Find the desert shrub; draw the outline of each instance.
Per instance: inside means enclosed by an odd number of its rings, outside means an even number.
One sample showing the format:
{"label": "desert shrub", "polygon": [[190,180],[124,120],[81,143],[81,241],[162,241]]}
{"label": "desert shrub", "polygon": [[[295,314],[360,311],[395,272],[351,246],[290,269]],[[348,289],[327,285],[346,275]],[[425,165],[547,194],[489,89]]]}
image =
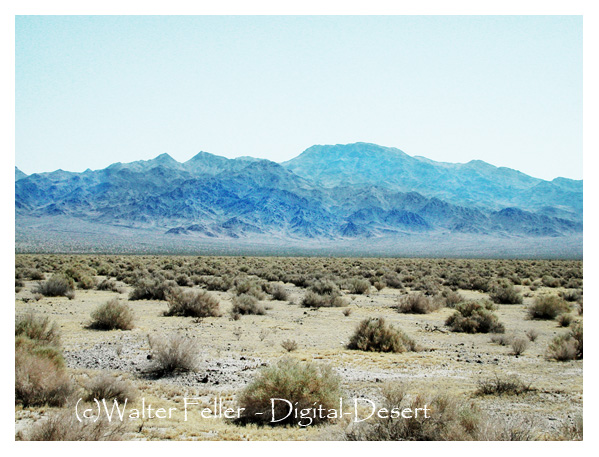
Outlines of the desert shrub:
{"label": "desert shrub", "polygon": [[151,349],[151,359],[153,362],[150,372],[158,376],[163,376],[180,372],[194,371],[197,369],[199,352],[196,342],[191,338],[176,334],[172,334],[165,337],[149,337],[149,342]]}
{"label": "desert shrub", "polygon": [[96,399],[100,401],[103,399],[108,400],[116,400],[120,403],[124,403],[126,401],[130,402],[135,401],[136,393],[131,383],[109,374],[105,373],[101,373],[90,380],[85,387],[86,394],[83,400],[90,401]]}
{"label": "desert shrub", "polygon": [[583,327],[581,323],[576,323],[567,334],[559,335],[549,344],[547,352],[548,358],[560,361],[579,360],[583,358]]}
{"label": "desert shrub", "polygon": [[34,406],[61,406],[65,404],[72,391],[71,381],[64,368],[62,360],[58,358],[55,348],[42,348],[35,346],[24,345],[22,339],[15,350],[15,401],[25,407]]}
{"label": "desert shrub", "polygon": [[[307,362],[302,362],[290,359],[283,359],[273,366],[264,368],[259,372],[258,377],[245,388],[238,399],[238,406],[244,409],[238,423],[252,423],[275,425],[315,425],[328,420],[326,417],[322,419],[317,416],[309,422],[307,418],[296,418],[302,410],[315,411],[320,407],[325,411],[330,409],[337,408],[341,397],[340,380],[331,367]],[[277,402],[274,406],[274,418],[272,409],[271,398],[280,398],[291,402],[293,411],[286,419],[277,422],[273,422],[286,416],[290,408],[285,402]]]}
{"label": "desert shrub", "polygon": [[80,290],[81,289],[87,290],[95,288],[97,283],[96,279],[91,276],[85,275],[80,277],[80,278],[77,282],[77,286]]}
{"label": "desert shrub", "polygon": [[34,293],[39,293],[45,296],[51,297],[64,296],[70,298],[74,297],[74,281],[70,278],[61,274],[54,274],[52,277],[45,281],[38,284],[33,290]]}
{"label": "desert shrub", "polygon": [[565,420],[559,428],[556,433],[550,435],[545,438],[549,440],[566,441],[583,441],[583,419],[581,415],[576,417],[572,420]]}
{"label": "desert shrub", "polygon": [[36,423],[28,430],[24,432],[19,432],[15,438],[16,440],[39,441],[115,441],[123,439],[123,435],[127,430],[127,422],[118,420],[109,421],[106,417],[83,419],[80,422],[72,411],[68,410],[55,413],[46,418],[42,419]]}
{"label": "desert shrub", "polygon": [[417,293],[413,294],[408,294],[400,297],[395,307],[401,313],[427,314],[437,309],[440,304],[438,302],[434,302],[431,298],[426,296],[422,293]]}
{"label": "desert shrub", "polygon": [[289,299],[289,294],[281,284],[271,283],[265,283],[263,286],[264,291],[272,296],[274,300],[285,301]]}
{"label": "desert shrub", "polygon": [[[389,384],[383,388],[383,407],[390,411],[394,410],[403,411],[408,407],[412,412],[407,418],[401,415],[395,419],[390,413],[386,419],[376,416],[370,421],[359,424],[353,424],[345,433],[345,439],[351,441],[455,441],[478,440],[498,440],[512,438],[516,435],[520,439],[529,439],[529,434],[493,427],[480,409],[473,403],[445,395],[427,397],[423,395],[409,396],[404,386],[395,384]],[[418,407],[418,413],[414,413]]]}
{"label": "desert shrub", "polygon": [[232,301],[233,305],[231,312],[232,314],[245,315],[251,314],[258,315],[264,315],[266,312],[264,306],[259,303],[255,296],[251,295],[244,294],[239,296],[234,297]]}
{"label": "desert shrub", "polygon": [[570,314],[562,314],[557,317],[557,321],[560,326],[563,327],[569,327],[572,322],[574,321],[574,317]]}
{"label": "desert shrub", "polygon": [[386,287],[386,285],[385,281],[375,281],[373,285],[376,289],[376,290],[380,292],[380,291]]}
{"label": "desert shrub", "polygon": [[169,292],[178,287],[176,282],[159,278],[148,279],[143,277],[135,282],[134,287],[129,296],[129,300],[166,300]]}
{"label": "desert shrub", "polygon": [[506,346],[511,345],[514,339],[514,335],[510,334],[501,333],[497,333],[492,335],[490,339],[492,343],[498,344],[502,346]]}
{"label": "desert shrub", "polygon": [[129,330],[133,328],[133,314],[131,308],[126,304],[122,303],[117,299],[115,298],[97,307],[91,314],[92,321],[89,325],[89,328],[100,330],[111,330],[116,329],[125,330]]}
{"label": "desert shrub", "polygon": [[537,339],[539,334],[538,333],[535,329],[530,329],[526,331],[525,334],[530,341],[533,342]]}
{"label": "desert shrub", "polygon": [[96,287],[97,290],[105,291],[109,291],[121,293],[122,291],[121,287],[119,287],[116,281],[107,279],[104,279],[104,280],[98,283]]}
{"label": "desert shrub", "polygon": [[519,337],[514,339],[511,344],[512,349],[512,353],[515,355],[520,355],[527,349],[529,345],[529,341],[528,339]]}
{"label": "desert shrub", "polygon": [[529,316],[533,319],[539,319],[550,320],[554,319],[559,315],[568,311],[570,306],[561,298],[555,295],[544,295],[536,298],[533,304],[528,309]]}
{"label": "desert shrub", "polygon": [[230,277],[208,276],[202,276],[200,280],[199,284],[203,284],[206,289],[212,291],[220,291],[225,292],[233,287],[233,281]]}
{"label": "desert shrub", "polygon": [[552,277],[548,275],[544,275],[541,279],[543,285],[547,287],[554,288],[559,287],[561,282],[559,279]]}
{"label": "desert shrub", "polygon": [[489,296],[493,302],[500,304],[522,304],[523,300],[522,296],[513,286],[509,285],[502,285],[504,286],[499,286],[493,289]]}
{"label": "desert shrub", "polygon": [[291,352],[297,350],[298,346],[297,342],[293,340],[288,340],[290,339],[286,340],[281,343],[281,347],[287,351],[287,352]]}
{"label": "desert shrub", "polygon": [[244,295],[253,296],[258,300],[262,300],[266,298],[264,293],[260,284],[254,281],[246,280],[247,281],[242,281],[237,284],[235,288],[235,291],[238,296]]}
{"label": "desert shrub", "polygon": [[560,296],[566,301],[571,302],[575,302],[581,299],[583,295],[582,294],[582,290],[578,289],[571,289],[560,293]]}
{"label": "desert shrub", "polygon": [[476,395],[519,395],[528,392],[532,390],[530,386],[524,383],[515,375],[509,376],[499,376],[497,374],[491,377],[478,380],[478,387],[476,391]]}
{"label": "desert shrub", "polygon": [[356,278],[353,278],[349,283],[349,292],[352,294],[367,294],[370,289],[370,283],[368,280]]}
{"label": "desert shrub", "polygon": [[458,293],[448,288],[446,288],[440,293],[434,297],[438,302],[438,308],[445,307],[455,308],[456,305],[464,301],[464,298]]}
{"label": "desert shrub", "polygon": [[217,298],[212,295],[208,292],[204,291],[173,289],[168,293],[167,298],[169,304],[169,308],[164,314],[167,316],[173,316],[196,317],[200,318],[205,317],[216,317],[220,316],[220,304]]}
{"label": "desert shrub", "polygon": [[29,269],[25,274],[25,276],[31,280],[35,280],[37,281],[44,280],[45,278],[44,274],[41,270],[35,269]]}
{"label": "desert shrub", "polygon": [[351,315],[352,311],[352,309],[348,307],[348,308],[343,309],[342,313],[343,313],[344,316],[349,317]]}
{"label": "desert shrub", "polygon": [[306,307],[316,308],[325,307],[342,307],[347,306],[346,302],[341,296],[333,294],[320,294],[309,290],[304,296],[301,303],[301,306]]}
{"label": "desert shrub", "polygon": [[367,318],[360,322],[355,332],[352,336],[347,346],[348,349],[367,351],[386,352],[392,352],[399,353],[409,351],[415,351],[418,349],[416,343],[402,331],[390,325],[386,324],[385,320],[382,318]]}
{"label": "desert shrub", "polygon": [[18,318],[15,323],[15,337],[23,336],[31,340],[33,340],[38,344],[46,346],[59,346],[60,342],[60,335],[59,330],[55,323],[50,322],[49,318],[38,316],[32,313],[27,314]]}
{"label": "desert shrub", "polygon": [[497,317],[492,311],[495,309],[492,303],[488,302],[469,301],[457,305],[455,313],[450,316],[446,321],[446,325],[454,332],[474,333],[503,333],[505,330],[503,325],[499,322]]}
{"label": "desert shrub", "polygon": [[311,291],[319,295],[323,295],[340,296],[341,292],[338,285],[332,281],[328,280],[320,280],[313,283],[310,287],[310,291]]}

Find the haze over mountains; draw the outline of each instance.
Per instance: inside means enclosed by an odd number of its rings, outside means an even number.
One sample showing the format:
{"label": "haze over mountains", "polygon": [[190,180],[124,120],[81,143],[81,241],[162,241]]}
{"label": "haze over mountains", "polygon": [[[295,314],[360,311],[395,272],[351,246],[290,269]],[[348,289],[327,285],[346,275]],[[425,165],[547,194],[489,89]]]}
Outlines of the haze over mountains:
{"label": "haze over mountains", "polygon": [[113,164],[104,169],[79,173],[61,171],[26,175],[16,168],[15,202],[17,221],[17,249],[25,234],[31,250],[35,229],[59,232],[67,226],[85,225],[101,232],[124,228],[138,234],[140,243],[145,237],[181,245],[196,240],[267,240],[276,244],[311,242],[333,243],[351,240],[414,240],[426,241],[441,237],[507,239],[573,238],[582,248],[583,192],[582,181],[561,178],[545,181],[508,168],[499,168],[481,161],[458,164],[436,162],[422,157],[412,157],[399,150],[365,143],[347,145],[313,146],[292,160],[279,164],[267,160],[248,157],[229,159],[204,152],[181,164],[165,153],[152,160]]}

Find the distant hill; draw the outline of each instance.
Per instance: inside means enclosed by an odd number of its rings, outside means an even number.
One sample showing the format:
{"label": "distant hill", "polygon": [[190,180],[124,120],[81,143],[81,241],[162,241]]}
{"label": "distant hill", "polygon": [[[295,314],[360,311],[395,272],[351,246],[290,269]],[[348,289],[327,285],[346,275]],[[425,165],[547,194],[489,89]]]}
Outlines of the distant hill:
{"label": "distant hill", "polygon": [[261,239],[282,244],[295,240],[313,240],[331,244],[343,240],[403,239],[407,236],[427,237],[451,235],[519,238],[568,237],[582,234],[582,182],[562,178],[546,181],[506,168],[499,168],[481,161],[458,164],[441,163],[418,157],[412,157],[399,150],[365,143],[347,145],[313,146],[294,159],[282,164],[248,157],[229,159],[204,152],[181,164],[165,153],[152,160],[113,164],[105,169],[75,173],[60,170],[28,176],[16,169],[15,200],[18,239],[20,232],[19,221],[38,221],[41,225],[54,224],[60,232],[65,220],[78,221],[107,232],[119,227],[138,231],[140,243],[148,233],[183,244],[192,239],[225,240]]}

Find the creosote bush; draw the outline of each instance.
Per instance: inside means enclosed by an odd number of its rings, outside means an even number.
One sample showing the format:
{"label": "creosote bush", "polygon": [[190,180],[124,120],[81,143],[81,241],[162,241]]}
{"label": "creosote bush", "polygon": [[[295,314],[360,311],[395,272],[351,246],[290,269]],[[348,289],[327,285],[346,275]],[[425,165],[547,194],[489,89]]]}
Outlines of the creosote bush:
{"label": "creosote bush", "polygon": [[67,410],[51,414],[49,417],[41,419],[37,422],[27,431],[18,433],[15,438],[16,440],[37,441],[115,441],[122,440],[124,435],[127,430],[127,421],[114,420],[110,421],[104,416],[96,419],[95,417],[79,421],[76,416],[71,410]]}
{"label": "creosote bush", "polygon": [[171,280],[166,280],[159,278],[155,278],[151,279],[147,278],[143,278],[136,281],[134,287],[129,296],[129,300],[166,300],[169,293],[178,286],[176,282]]}
{"label": "creosote bush", "polygon": [[264,306],[259,303],[255,296],[251,295],[243,294],[242,295],[234,297],[232,301],[233,305],[231,312],[232,315],[247,315],[251,314],[258,315],[263,315],[267,313]]}
{"label": "creosote bush", "polygon": [[366,294],[369,292],[371,284],[368,280],[356,278],[354,278],[350,281],[349,288],[349,292],[352,294]]}
{"label": "creosote bush", "polygon": [[446,324],[453,332],[476,333],[503,333],[505,330],[504,326],[498,320],[497,316],[492,312],[495,308],[493,304],[487,301],[470,301],[456,305],[456,311],[446,320]]}
{"label": "creosote bush", "polygon": [[441,304],[420,292],[419,293],[404,295],[400,297],[395,308],[401,313],[427,314],[439,308]]}
{"label": "creosote bush", "polygon": [[523,383],[518,376],[513,375],[509,376],[500,376],[496,374],[494,376],[478,380],[478,387],[476,391],[476,395],[519,395],[533,390],[530,385]]}
{"label": "creosote bush", "polygon": [[199,349],[194,339],[177,334],[172,334],[167,336],[149,336],[148,340],[151,348],[151,358],[153,363],[150,372],[158,376],[163,376],[181,372],[195,371],[198,365]]}
{"label": "creosote bush", "polygon": [[116,399],[121,404],[126,401],[131,402],[135,400],[136,396],[136,392],[131,383],[107,373],[101,373],[90,380],[85,387],[86,394],[83,400],[90,401],[96,399],[100,401],[104,399],[108,401]]}
{"label": "creosote bush", "polygon": [[559,315],[569,311],[569,306],[567,302],[561,298],[555,295],[544,295],[536,298],[533,304],[528,309],[529,318],[533,319],[550,320],[554,319]]}
{"label": "creosote bush", "polygon": [[583,359],[583,326],[580,322],[573,325],[571,329],[568,333],[557,336],[549,345],[547,351],[547,357],[559,361],[579,360]]}
{"label": "creosote bush", "polygon": [[300,306],[312,308],[329,307],[343,307],[347,306],[347,302],[339,295],[335,295],[334,293],[328,294],[330,293],[320,294],[315,292],[310,289],[304,296]]}
{"label": "creosote bush", "polygon": [[409,351],[417,351],[418,348],[415,342],[402,331],[386,323],[381,316],[380,318],[368,318],[361,321],[346,347],[350,349],[366,351],[387,352],[392,352],[399,353]]}
{"label": "creosote bush", "polygon": [[[262,369],[255,380],[246,387],[241,394],[238,401],[238,407],[244,408],[240,418],[235,421],[243,424],[248,423],[256,423],[264,425],[292,425],[299,426],[315,425],[328,421],[326,417],[321,419],[319,414],[312,415],[311,420],[298,418],[300,410],[317,410],[321,406],[323,411],[338,408],[339,400],[342,395],[340,388],[340,379],[330,366],[288,359],[282,359],[275,365]],[[274,422],[287,416],[290,406],[284,402],[275,402],[273,416],[271,398],[284,399],[292,403],[292,413],[286,419]]]}
{"label": "creosote bush", "polygon": [[116,329],[125,330],[129,330],[133,328],[133,314],[131,308],[126,304],[121,302],[115,298],[102,305],[99,305],[91,314],[91,318],[92,320],[88,327],[92,329],[101,330],[112,330]]}
{"label": "creosote bush", "polygon": [[506,285],[497,287],[490,293],[490,297],[492,301],[498,304],[522,304],[523,300],[522,296],[513,286],[509,285]]}
{"label": "creosote bush", "polygon": [[216,317],[220,316],[220,304],[217,298],[208,292],[200,290],[185,290],[178,288],[170,291],[167,295],[167,299],[169,304],[169,308],[164,314],[167,316],[174,316],[195,317],[199,318],[208,317]]}
{"label": "creosote bush", "polygon": [[472,402],[445,395],[440,395],[432,397],[423,395],[408,395],[406,387],[400,384],[387,384],[382,390],[384,400],[382,406],[389,411],[396,410],[401,412],[408,408],[412,413],[405,416],[400,414],[395,417],[390,413],[384,418],[375,416],[370,420],[360,424],[354,423],[345,433],[344,439],[351,441],[439,441],[528,440],[532,439],[531,427],[511,427],[495,424]]}
{"label": "creosote bush", "polygon": [[55,274],[47,280],[38,284],[33,290],[34,293],[39,293],[45,296],[50,297],[64,296],[70,298],[74,298],[74,283],[73,279],[62,274]]}

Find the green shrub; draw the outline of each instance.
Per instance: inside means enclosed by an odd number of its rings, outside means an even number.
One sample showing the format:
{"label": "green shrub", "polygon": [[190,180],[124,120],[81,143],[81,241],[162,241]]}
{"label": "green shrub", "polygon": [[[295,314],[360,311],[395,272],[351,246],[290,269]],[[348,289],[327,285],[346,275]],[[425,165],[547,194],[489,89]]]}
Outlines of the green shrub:
{"label": "green shrub", "polygon": [[133,328],[133,314],[131,309],[127,304],[121,303],[115,298],[102,305],[99,305],[91,314],[92,321],[89,325],[89,328],[99,330],[111,330],[116,329],[125,330],[129,330]]}
{"label": "green shrub", "polygon": [[453,332],[476,333],[503,333],[505,330],[503,325],[498,320],[497,316],[492,312],[495,308],[492,303],[488,302],[469,301],[457,305],[455,313],[446,320],[446,324]]}
{"label": "green shrub", "polygon": [[203,318],[204,317],[216,317],[220,316],[220,304],[217,298],[205,291],[174,289],[168,294],[167,299],[169,304],[169,308],[165,313],[166,316],[179,316]]}
{"label": "green shrub", "polygon": [[[325,416],[322,420],[318,414],[310,422],[305,418],[296,417],[303,410],[315,411],[320,407],[325,411],[337,408],[341,397],[340,379],[329,366],[318,365],[310,362],[301,362],[290,359],[283,359],[273,366],[262,369],[259,373],[257,378],[244,389],[239,398],[238,402],[239,408],[244,408],[238,422],[243,423],[253,423],[273,425],[299,425],[303,426],[319,424],[328,420]],[[271,401],[272,398],[284,399],[292,403],[290,407],[287,403],[281,401],[275,402],[273,416],[273,405]],[[280,420],[286,416],[291,408],[292,412],[286,419]]]}
{"label": "green shrub", "polygon": [[566,301],[555,295],[544,295],[536,298],[533,304],[528,309],[529,318],[536,319],[551,320],[556,318],[559,315],[569,311],[569,306]]}
{"label": "green shrub", "polygon": [[385,320],[382,318],[368,318],[361,321],[346,347],[350,349],[366,351],[387,352],[392,352],[399,353],[409,351],[417,351],[417,344],[402,331],[386,324]]}

